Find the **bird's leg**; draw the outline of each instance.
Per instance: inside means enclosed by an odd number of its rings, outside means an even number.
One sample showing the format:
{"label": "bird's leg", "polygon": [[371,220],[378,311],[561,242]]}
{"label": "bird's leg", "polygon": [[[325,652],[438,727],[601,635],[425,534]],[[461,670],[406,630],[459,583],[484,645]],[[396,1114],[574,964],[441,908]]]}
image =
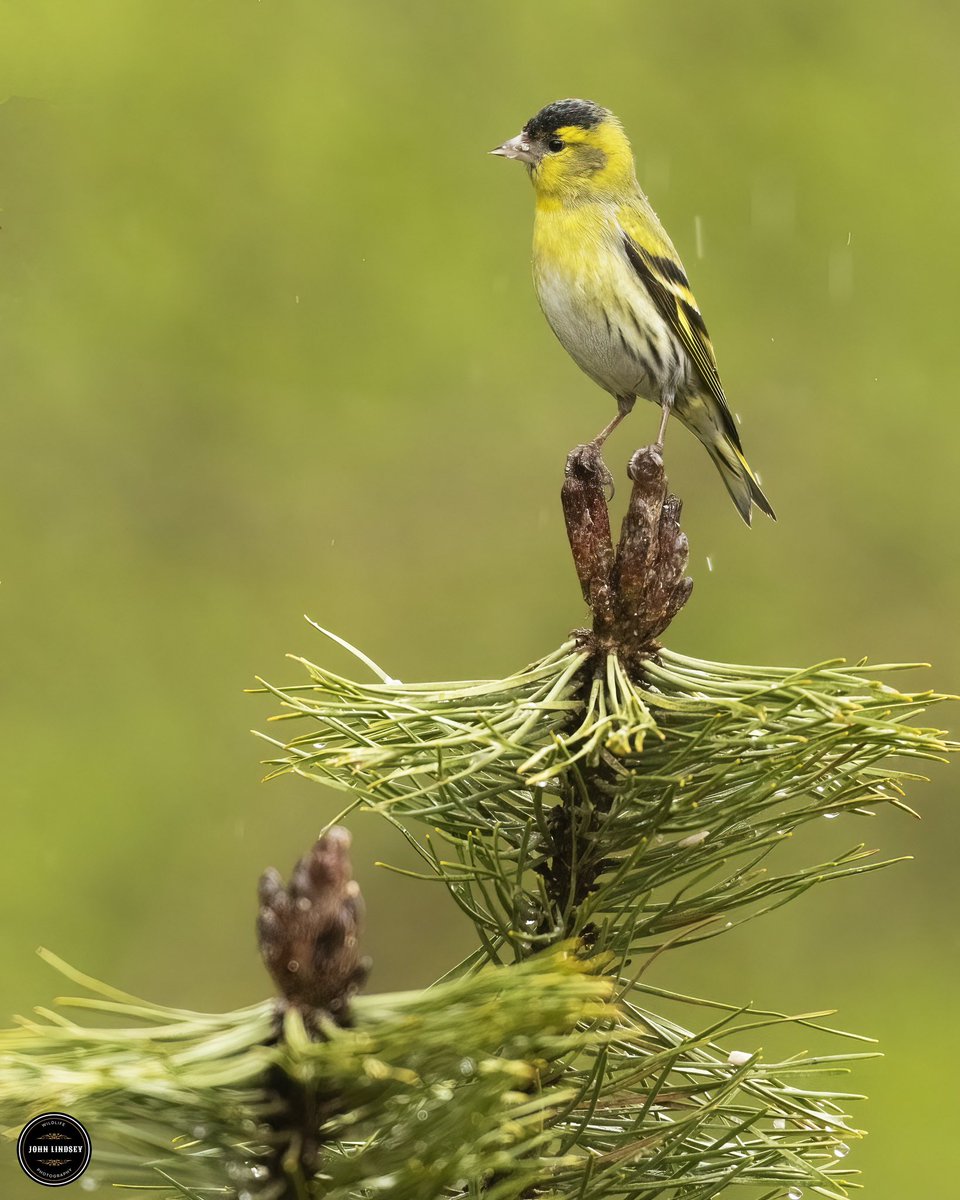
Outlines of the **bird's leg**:
{"label": "bird's leg", "polygon": [[635,397],[625,396],[617,396],[618,414],[593,440],[592,444],[599,450],[613,431],[632,410],[635,402]]}
{"label": "bird's leg", "polygon": [[665,394],[661,402],[662,410],[662,416],[656,443],[656,446],[662,450],[664,442],[665,431],[674,403],[674,396],[671,394]]}
{"label": "bird's leg", "polygon": [[630,413],[634,406],[635,396],[617,396],[618,414],[595,438],[581,449],[587,454],[603,481],[603,486],[609,489],[608,502],[612,501],[615,490],[612,476],[603,461],[601,451],[606,440],[626,416]]}
{"label": "bird's leg", "polygon": [[607,424],[601,432],[593,439],[591,444],[599,450],[603,445],[610,435],[625,417],[626,413],[621,411],[611,422]]}

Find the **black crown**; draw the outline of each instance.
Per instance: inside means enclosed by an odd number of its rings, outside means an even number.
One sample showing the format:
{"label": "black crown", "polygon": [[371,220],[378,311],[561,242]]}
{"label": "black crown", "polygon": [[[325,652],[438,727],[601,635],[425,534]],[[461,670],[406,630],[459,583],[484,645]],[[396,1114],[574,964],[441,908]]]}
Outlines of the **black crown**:
{"label": "black crown", "polygon": [[600,124],[607,114],[605,109],[591,101],[580,99],[566,99],[551,103],[543,108],[525,124],[524,131],[528,138],[535,139],[545,137],[566,126],[577,126],[588,129]]}

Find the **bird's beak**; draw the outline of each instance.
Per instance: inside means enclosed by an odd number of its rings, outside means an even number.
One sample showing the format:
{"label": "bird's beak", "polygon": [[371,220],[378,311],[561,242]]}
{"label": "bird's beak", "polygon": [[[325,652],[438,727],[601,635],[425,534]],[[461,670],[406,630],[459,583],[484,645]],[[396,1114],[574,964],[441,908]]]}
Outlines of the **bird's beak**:
{"label": "bird's beak", "polygon": [[530,142],[522,134],[510,139],[494,149],[489,153],[511,159],[515,159],[533,165],[537,159]]}

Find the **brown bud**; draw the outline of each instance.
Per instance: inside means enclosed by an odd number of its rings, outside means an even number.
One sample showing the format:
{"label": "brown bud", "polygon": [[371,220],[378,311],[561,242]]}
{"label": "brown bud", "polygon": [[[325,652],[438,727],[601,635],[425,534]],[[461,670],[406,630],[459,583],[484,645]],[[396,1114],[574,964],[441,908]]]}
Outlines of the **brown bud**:
{"label": "brown bud", "polygon": [[348,1001],[367,976],[368,964],[360,955],[357,941],[364,907],[357,883],[353,880],[349,852],[351,837],[342,827],[332,827],[297,864],[286,887],[276,869],[266,870],[259,883],[258,938],[262,957],[282,996],[290,1003],[305,1008],[326,1010],[335,1016],[342,1014]]}
{"label": "brown bud", "polygon": [[568,457],[562,497],[570,545],[583,592],[593,614],[593,632],[600,645],[632,657],[647,657],[658,649],[656,640],[689,598],[693,581],[684,576],[688,559],[688,543],[679,526],[681,500],[668,494],[661,447],[643,447],[632,456],[627,470],[633,486],[615,555],[612,549],[608,512],[603,488],[609,477],[595,446],[577,447]]}
{"label": "brown bud", "polygon": [[614,559],[605,489],[612,484],[612,480],[596,446],[588,444],[576,447],[568,456],[561,496],[568,536],[583,596],[593,612],[607,613],[610,601],[610,576]]}

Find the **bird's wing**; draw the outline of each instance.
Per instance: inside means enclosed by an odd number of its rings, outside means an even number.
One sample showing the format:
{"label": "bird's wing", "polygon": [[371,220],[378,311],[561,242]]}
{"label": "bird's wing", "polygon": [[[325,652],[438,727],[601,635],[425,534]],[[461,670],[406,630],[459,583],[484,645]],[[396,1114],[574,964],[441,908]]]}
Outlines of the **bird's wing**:
{"label": "bird's wing", "polygon": [[623,236],[623,247],[627,257],[662,315],[687,351],[710,394],[720,409],[725,430],[739,447],[739,438],[724,396],[712,343],[678,255],[649,205],[639,206],[624,204],[617,209],[617,221]]}

